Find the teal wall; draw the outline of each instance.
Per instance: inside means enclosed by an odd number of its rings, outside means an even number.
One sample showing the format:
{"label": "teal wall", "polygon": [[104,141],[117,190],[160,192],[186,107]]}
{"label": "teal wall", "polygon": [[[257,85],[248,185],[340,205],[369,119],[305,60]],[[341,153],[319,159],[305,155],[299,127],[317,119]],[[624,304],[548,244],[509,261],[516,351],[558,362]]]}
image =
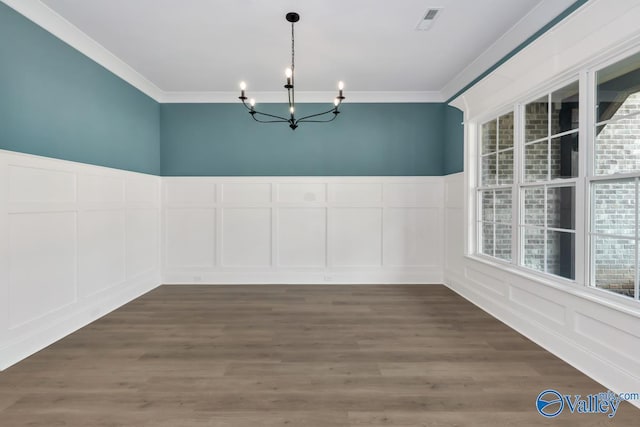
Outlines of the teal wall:
{"label": "teal wall", "polygon": [[448,106],[445,109],[445,117],[444,124],[445,128],[444,149],[444,175],[456,173],[463,171],[464,157],[464,136],[463,115],[462,111],[454,107]]}
{"label": "teal wall", "polygon": [[[460,172],[463,168],[463,147],[462,112],[444,104],[344,104],[344,115],[330,125],[308,124],[293,132],[283,125],[261,125],[254,123],[240,104],[159,104],[116,76],[0,2],[0,149],[15,151],[153,174],[233,176],[268,175],[439,175]],[[448,103],[588,1],[577,0],[567,9],[451,98]],[[326,106],[304,104],[299,107],[301,113]],[[286,108],[282,105],[268,105],[280,114]]]}
{"label": "teal wall", "polygon": [[159,117],[159,104],[116,76],[5,5],[0,2],[0,149],[15,151],[128,170],[154,174],[160,174]]}
{"label": "teal wall", "polygon": [[[337,120],[329,124],[307,123],[292,131],[284,124],[261,124],[254,122],[241,103],[229,104],[161,104],[161,174],[165,176],[197,175],[226,176],[290,176],[303,175],[316,176],[419,175],[440,175],[444,173],[443,163],[445,104],[439,103],[405,104],[367,104],[345,103]],[[301,104],[296,112],[301,115],[328,108],[323,104]],[[259,107],[282,115],[288,108],[282,104],[269,104]]]}

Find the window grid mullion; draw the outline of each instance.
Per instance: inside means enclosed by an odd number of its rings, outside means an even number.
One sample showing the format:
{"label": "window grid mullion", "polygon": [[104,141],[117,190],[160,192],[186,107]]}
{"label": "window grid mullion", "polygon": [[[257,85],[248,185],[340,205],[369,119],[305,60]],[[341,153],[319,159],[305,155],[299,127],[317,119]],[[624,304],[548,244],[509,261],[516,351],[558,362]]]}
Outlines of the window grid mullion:
{"label": "window grid mullion", "polygon": [[595,126],[608,125],[606,124],[614,123],[618,122],[622,120],[631,119],[636,117],[640,115],[640,112],[636,112],[628,114],[619,116],[615,116],[610,119],[599,122],[595,122],[595,119],[594,122]]}

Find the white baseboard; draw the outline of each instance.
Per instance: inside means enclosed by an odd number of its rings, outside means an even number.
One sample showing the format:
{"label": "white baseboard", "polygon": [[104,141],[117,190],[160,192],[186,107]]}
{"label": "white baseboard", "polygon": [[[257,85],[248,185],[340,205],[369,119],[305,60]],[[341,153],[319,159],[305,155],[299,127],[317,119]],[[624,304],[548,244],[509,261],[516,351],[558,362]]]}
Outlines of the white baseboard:
{"label": "white baseboard", "polygon": [[417,271],[351,271],[347,272],[331,271],[277,271],[249,272],[245,270],[240,271],[212,272],[166,272],[163,276],[163,284],[293,284],[315,284],[334,285],[345,284],[441,284],[443,280],[442,272],[437,269],[429,270],[425,269]]}

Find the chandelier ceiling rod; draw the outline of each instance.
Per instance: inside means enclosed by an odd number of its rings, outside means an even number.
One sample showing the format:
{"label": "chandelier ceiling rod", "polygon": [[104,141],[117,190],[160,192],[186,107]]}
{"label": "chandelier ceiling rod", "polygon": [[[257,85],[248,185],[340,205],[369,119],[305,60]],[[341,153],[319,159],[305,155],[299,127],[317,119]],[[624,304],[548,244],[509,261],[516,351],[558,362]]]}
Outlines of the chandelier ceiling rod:
{"label": "chandelier ceiling rod", "polygon": [[[288,96],[289,118],[262,112],[255,109],[255,99],[250,99],[248,105],[245,93],[247,87],[245,82],[240,82],[241,95],[239,98],[247,109],[254,120],[261,123],[288,123],[290,128],[295,131],[299,123],[309,122],[324,123],[332,121],[336,119],[339,113],[339,107],[344,99],[343,92],[344,85],[341,80],[338,85],[339,92],[334,101],[334,106],[329,110],[299,118],[295,117],[295,39],[294,24],[300,20],[299,13],[291,12],[286,14],[286,20],[291,23],[291,68],[287,68],[285,72],[286,80],[284,87],[287,91]],[[332,114],[328,119],[321,119],[321,116]]]}

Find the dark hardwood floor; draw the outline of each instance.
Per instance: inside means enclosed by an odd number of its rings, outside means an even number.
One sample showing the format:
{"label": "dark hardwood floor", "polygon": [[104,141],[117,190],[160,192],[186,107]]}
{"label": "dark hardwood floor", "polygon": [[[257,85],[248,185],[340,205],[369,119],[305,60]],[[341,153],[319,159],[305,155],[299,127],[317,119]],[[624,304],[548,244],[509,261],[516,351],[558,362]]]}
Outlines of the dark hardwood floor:
{"label": "dark hardwood floor", "polygon": [[640,411],[625,402],[612,420],[601,414],[571,414],[567,411],[548,421],[535,411],[535,398],[543,389],[554,388],[564,393],[585,395],[607,390],[603,387],[442,286],[162,286],[71,335],[0,374],[0,426],[187,426],[325,426],[582,426],[640,426]]}

